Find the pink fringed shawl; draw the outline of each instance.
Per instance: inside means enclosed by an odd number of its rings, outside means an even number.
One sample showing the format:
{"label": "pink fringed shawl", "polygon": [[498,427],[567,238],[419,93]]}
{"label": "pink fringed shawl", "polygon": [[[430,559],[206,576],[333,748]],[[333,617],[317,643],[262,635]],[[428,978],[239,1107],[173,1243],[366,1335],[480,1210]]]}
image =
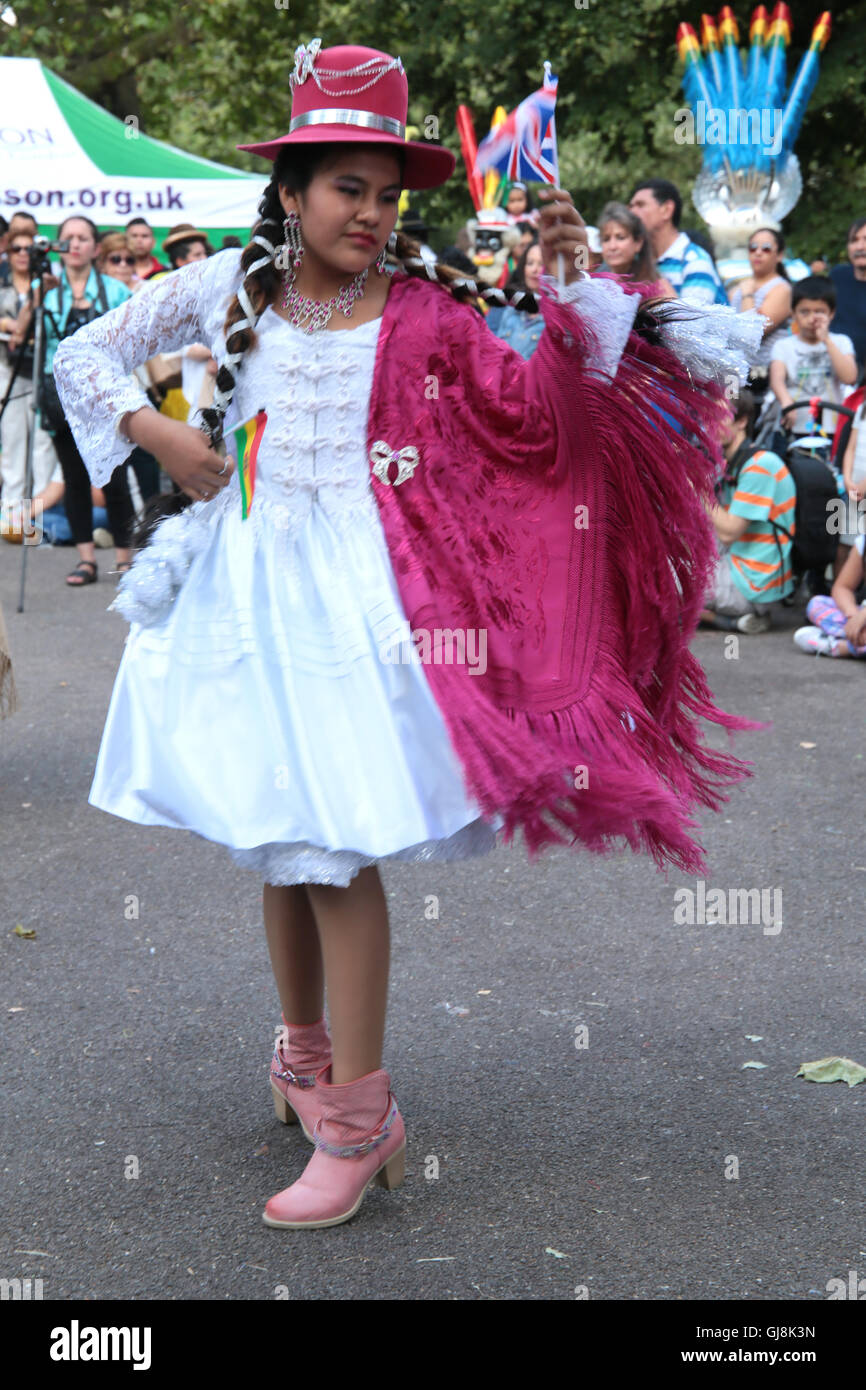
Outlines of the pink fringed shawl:
{"label": "pink fringed shawl", "polygon": [[[732,728],[756,727],[715,708],[702,668],[688,649],[716,557],[712,528],[702,505],[720,461],[717,445],[721,391],[693,382],[673,354],[632,334],[613,383],[591,375],[596,340],[572,308],[544,297],[545,332],[528,363],[491,333],[476,311],[429,282],[398,275],[391,285],[378,341],[368,428],[368,451],[381,440],[394,452],[412,446],[420,458],[413,474],[398,484],[371,479],[410,629],[486,631],[487,670],[429,659],[424,669],[472,793],[486,817],[502,813],[506,840],[522,828],[531,857],[551,842],[582,844],[598,852],[615,848],[618,840],[690,872],[704,871],[702,849],[691,836],[695,803],[715,809],[726,799],[722,789],[748,774],[747,764],[702,744],[699,717]],[[654,403],[684,425],[682,438],[650,406]]]}

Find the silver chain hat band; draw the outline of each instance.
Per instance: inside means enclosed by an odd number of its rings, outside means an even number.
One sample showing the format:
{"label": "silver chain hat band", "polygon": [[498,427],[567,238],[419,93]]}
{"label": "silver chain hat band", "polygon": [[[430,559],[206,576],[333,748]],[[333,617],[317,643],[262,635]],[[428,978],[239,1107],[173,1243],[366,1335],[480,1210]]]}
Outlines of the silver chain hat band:
{"label": "silver chain hat band", "polygon": [[339,95],[354,95],[372,86],[391,70],[404,71],[401,59],[397,57],[387,61],[376,57],[349,69],[330,69],[314,65],[321,49],[321,38],[315,38],[307,47],[300,45],[295,51],[295,68],[289,79],[292,91],[311,76],[325,96],[338,94],[327,91],[321,79],[336,79],[341,81],[350,76],[366,76],[370,79],[355,89],[342,90]]}

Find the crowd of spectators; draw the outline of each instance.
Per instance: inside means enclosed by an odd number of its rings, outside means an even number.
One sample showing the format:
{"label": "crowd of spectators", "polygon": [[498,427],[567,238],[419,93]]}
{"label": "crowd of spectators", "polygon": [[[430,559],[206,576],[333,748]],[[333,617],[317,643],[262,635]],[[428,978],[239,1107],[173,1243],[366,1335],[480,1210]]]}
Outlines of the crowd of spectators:
{"label": "crowd of spectators", "polygon": [[[654,288],[653,295],[703,307],[729,305],[739,312],[757,311],[765,327],[722,443],[726,465],[712,513],[720,559],[703,618],[712,625],[755,634],[768,630],[776,603],[808,598],[811,625],[797,633],[798,646],[827,655],[866,655],[866,616],[861,631],[855,595],[863,581],[863,534],[866,524],[866,437],[862,382],[866,360],[866,217],[855,220],[848,233],[846,263],[830,267],[823,255],[812,262],[810,275],[792,281],[785,263],[785,240],[778,226],[760,226],[748,240],[749,273],[726,293],[707,234],[681,227],[683,203],[676,185],[658,177],[637,183],[627,201],[609,201],[587,233],[589,271],[613,272]],[[32,504],[50,540],[77,544],[80,563],[66,580],[77,587],[97,579],[94,544],[115,544],[118,573],[129,567],[134,518],[165,483],[156,461],[139,448],[101,491],[92,488],[66,422],[44,419],[34,438]],[[206,234],[186,223],[172,229],[162,245],[168,264],[154,255],[154,232],[143,218],[134,218],[125,229],[100,232],[87,218],[72,217],[57,232],[68,244],[55,273],[45,279],[47,371],[61,336],[181,265],[215,254]],[[0,426],[0,514],[14,534],[14,507],[24,499],[33,363],[27,340],[32,310],[30,249],[38,227],[30,216],[18,213],[6,229],[0,218],[0,401],[6,396],[14,362],[16,374]],[[531,192],[516,182],[507,193],[506,220],[516,229],[499,282],[507,302],[500,307],[479,303],[491,331],[528,359],[545,329],[538,295],[543,262]],[[803,544],[797,561],[796,518],[806,505],[796,482],[805,452],[810,463],[821,462],[854,520],[840,529],[832,564],[833,594],[826,593],[830,572],[803,569]],[[216,365],[207,345],[189,344],[176,359],[156,358],[135,373],[155,405],[179,419],[211,400]],[[418,212],[408,211],[399,224],[417,242],[422,257],[473,274],[472,246],[465,230],[440,254],[430,246],[430,230]]]}
{"label": "crowd of spectators", "polygon": [[[811,600],[806,610],[813,624],[796,633],[797,646],[826,655],[864,655],[851,639],[853,593],[862,583],[863,533],[866,529],[866,439],[862,382],[866,360],[866,216],[855,221],[848,232],[847,263],[830,268],[822,256],[810,265],[810,274],[792,283],[785,262],[785,240],[778,226],[758,227],[747,242],[750,273],[725,292],[710,239],[703,232],[681,229],[682,198],[675,184],[655,177],[635,186],[627,202],[608,202],[588,234],[591,270],[609,271],[654,287],[653,294],[704,307],[730,305],[737,312],[756,311],[764,320],[763,336],[750,365],[748,384],[733,401],[733,415],[722,442],[726,465],[711,514],[720,555],[702,620],[709,625],[756,635],[768,631],[778,604]],[[519,224],[528,236],[503,288],[509,293],[530,291],[516,306],[490,310],[489,327],[527,358],[535,351],[544,326],[535,293],[542,261],[531,223]],[[816,519],[833,559],[825,566],[819,550],[806,544],[805,531],[816,524]],[[836,513],[826,509],[836,500],[844,501],[848,523],[838,528],[836,541],[826,540]],[[526,219],[528,194],[508,210]],[[455,247],[443,256],[455,265]],[[797,539],[797,515],[804,533]]]}
{"label": "crowd of spectators", "polygon": [[[119,305],[143,286],[185,264],[215,254],[207,234],[186,223],[173,228],[162,244],[167,263],[154,256],[155,234],[144,218],[134,218],[124,230],[101,231],[85,216],[70,217],[58,228],[59,264],[52,261],[49,273],[37,279],[32,251],[38,227],[31,215],[18,213],[8,225],[0,221],[0,404],[7,401],[0,422],[0,535],[16,541],[38,524],[47,543],[76,545],[80,561],[65,582],[79,588],[98,579],[95,547],[116,547],[116,574],[130,568],[134,525],[148,501],[162,490],[158,461],[138,448],[102,489],[94,489],[52,388],[51,364],[59,342],[95,316]],[[158,357],[135,371],[136,378],[156,406],[183,420],[193,407],[209,404],[216,365],[207,346],[189,343],[177,357]],[[45,369],[42,381],[42,408],[33,424],[33,312],[44,291]],[[34,430],[30,486],[26,478],[30,430]],[[237,238],[226,237],[223,245],[240,244]]]}

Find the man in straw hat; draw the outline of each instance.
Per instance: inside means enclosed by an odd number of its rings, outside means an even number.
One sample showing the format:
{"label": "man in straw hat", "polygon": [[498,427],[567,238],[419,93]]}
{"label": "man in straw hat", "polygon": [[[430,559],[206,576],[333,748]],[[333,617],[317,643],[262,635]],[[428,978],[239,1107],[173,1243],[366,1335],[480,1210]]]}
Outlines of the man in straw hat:
{"label": "man in straw hat", "polygon": [[213,254],[213,249],[206,234],[187,222],[171,228],[163,243],[163,249],[168,254],[173,269],[208,257]]}

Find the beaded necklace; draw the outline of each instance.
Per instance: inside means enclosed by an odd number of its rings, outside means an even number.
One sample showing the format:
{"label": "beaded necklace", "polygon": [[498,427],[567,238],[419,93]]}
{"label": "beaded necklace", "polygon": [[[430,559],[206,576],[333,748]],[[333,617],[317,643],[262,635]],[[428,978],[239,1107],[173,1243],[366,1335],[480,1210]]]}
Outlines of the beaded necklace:
{"label": "beaded necklace", "polygon": [[302,296],[294,286],[294,273],[285,274],[285,290],[282,307],[289,312],[289,322],[309,334],[321,329],[328,323],[336,309],[340,309],[347,318],[351,316],[354,304],[363,294],[369,272],[369,266],[356,275],[350,285],[342,287],[338,294],[324,302]]}

